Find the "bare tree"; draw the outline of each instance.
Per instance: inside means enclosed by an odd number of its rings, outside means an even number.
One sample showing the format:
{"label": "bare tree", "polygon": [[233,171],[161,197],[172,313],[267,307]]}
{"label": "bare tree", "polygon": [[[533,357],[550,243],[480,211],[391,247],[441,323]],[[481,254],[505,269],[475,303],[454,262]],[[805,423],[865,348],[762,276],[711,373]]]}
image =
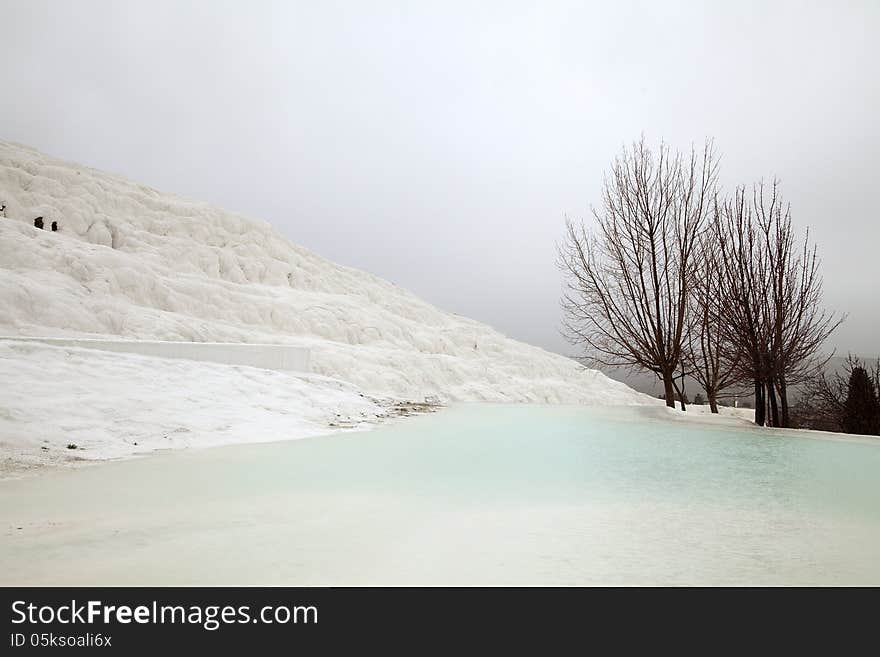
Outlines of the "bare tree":
{"label": "bare tree", "polygon": [[[729,343],[729,335],[724,329],[727,296],[722,275],[722,254],[713,230],[707,230],[700,241],[691,290],[691,320],[687,334],[686,362],[690,365],[689,374],[705,389],[711,413],[718,413],[718,399],[724,390],[738,386],[742,380],[740,364],[742,350],[738,345]],[[722,206],[716,198],[713,204],[713,221],[717,222]]]}
{"label": "bare tree", "polygon": [[768,388],[772,408],[776,391],[779,395],[780,403],[779,414],[773,413],[773,426],[790,427],[788,386],[802,382],[824,368],[830,356],[820,357],[820,350],[828,337],[844,319],[828,313],[821,305],[822,283],[817,247],[810,244],[808,229],[801,244],[797,244],[792,227],[790,206],[783,204],[778,181],[774,179],[767,199],[763,184],[759,184],[754,195],[754,205],[767,252],[767,263],[771,281],[767,313],[770,328],[770,366]]}
{"label": "bare tree", "polygon": [[713,238],[719,246],[724,309],[726,341],[738,351],[738,376],[753,381],[756,401],[755,424],[786,427],[790,425],[788,391],[790,385],[804,381],[824,366],[827,359],[819,356],[822,344],[844,318],[836,318],[821,306],[822,280],[816,247],[810,244],[808,231],[799,245],[792,227],[790,208],[783,205],[778,181],[774,181],[768,195],[763,184],[756,185],[750,199],[743,188],[737,188],[733,199],[726,201],[712,225]]}
{"label": "bare tree", "polygon": [[655,155],[642,138],[616,158],[603,186],[601,208],[592,210],[598,230],[588,230],[584,223],[567,222],[567,235],[559,247],[558,262],[566,280],[562,304],[564,312],[564,330],[571,342],[585,346],[594,362],[610,366],[629,366],[653,371],[663,382],[667,406],[675,407],[676,373],[682,369],[690,298],[689,285],[693,279],[697,245],[716,191],[717,163],[710,140],[701,151],[682,155],[661,144]]}
{"label": "bare tree", "polygon": [[797,405],[796,427],[840,432],[845,431],[846,404],[853,372],[860,368],[866,371],[875,390],[880,390],[880,357],[872,363],[864,363],[857,357],[849,353],[840,370],[834,373],[830,373],[823,369],[803,382],[803,389]]}

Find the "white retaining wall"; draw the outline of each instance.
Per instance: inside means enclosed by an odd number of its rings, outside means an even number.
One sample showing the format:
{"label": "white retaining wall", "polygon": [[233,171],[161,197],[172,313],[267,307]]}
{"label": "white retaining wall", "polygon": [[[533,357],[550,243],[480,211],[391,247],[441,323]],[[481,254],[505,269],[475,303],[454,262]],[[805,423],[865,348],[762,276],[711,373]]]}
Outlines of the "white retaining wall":
{"label": "white retaining wall", "polygon": [[0,340],[8,340],[38,342],[53,345],[95,349],[107,351],[132,353],[156,357],[214,362],[235,365],[242,365],[266,369],[310,372],[310,349],[303,347],[275,344],[216,343],[126,340],[113,340],[78,338],[57,338],[0,336]]}

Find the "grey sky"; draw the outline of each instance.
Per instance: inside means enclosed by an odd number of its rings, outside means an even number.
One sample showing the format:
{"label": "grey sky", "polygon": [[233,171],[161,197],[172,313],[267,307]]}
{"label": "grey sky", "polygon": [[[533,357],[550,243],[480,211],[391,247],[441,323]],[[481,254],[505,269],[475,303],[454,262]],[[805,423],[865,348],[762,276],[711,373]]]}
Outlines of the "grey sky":
{"label": "grey sky", "polygon": [[471,2],[168,2],[0,0],[3,54],[0,73],[0,137],[269,221],[288,237],[336,261],[365,269],[398,283],[439,306],[488,322],[511,336],[567,353],[572,351],[558,335],[560,278],[553,262],[565,215],[582,218],[597,201],[603,171],[623,144],[641,135],[683,147],[713,135],[722,154],[723,180],[730,185],[778,174],[798,225],[810,225],[824,260],[827,305],[851,313],[833,341],[841,350],[879,352],[880,214],[876,201],[880,180],[880,2],[703,2],[699,3]]}

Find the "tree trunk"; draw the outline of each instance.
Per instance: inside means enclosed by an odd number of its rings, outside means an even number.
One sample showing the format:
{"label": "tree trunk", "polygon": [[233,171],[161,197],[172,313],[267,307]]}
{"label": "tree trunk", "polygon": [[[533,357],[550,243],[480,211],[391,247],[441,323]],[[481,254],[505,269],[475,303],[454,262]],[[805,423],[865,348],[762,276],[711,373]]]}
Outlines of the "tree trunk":
{"label": "tree trunk", "polygon": [[779,418],[779,412],[775,388],[774,380],[771,378],[767,383],[766,387],[767,395],[769,399],[771,416],[770,421],[770,425],[774,427],[780,427]]}
{"label": "tree trunk", "polygon": [[674,388],[680,402],[681,410],[686,412],[686,407],[683,389],[678,386],[673,379]]}
{"label": "tree trunk", "polygon": [[781,426],[785,428],[790,428],[790,421],[789,408],[787,396],[787,386],[784,375],[779,377],[779,392],[781,407]]}
{"label": "tree trunk", "polygon": [[754,383],[755,395],[755,424],[759,426],[764,426],[766,417],[765,414],[765,404],[763,383],[756,379]]}
{"label": "tree trunk", "polygon": [[717,401],[717,393],[713,390],[707,392],[708,400],[710,407],[711,413],[715,414],[719,413]]}
{"label": "tree trunk", "polygon": [[686,412],[686,405],[685,398],[686,400],[685,385],[685,377],[684,370],[682,367],[682,372],[680,376],[681,386],[680,384],[679,396],[681,403],[681,410]]}
{"label": "tree trunk", "polygon": [[666,404],[668,407],[675,408],[675,393],[672,373],[664,372],[663,377],[664,389]]}

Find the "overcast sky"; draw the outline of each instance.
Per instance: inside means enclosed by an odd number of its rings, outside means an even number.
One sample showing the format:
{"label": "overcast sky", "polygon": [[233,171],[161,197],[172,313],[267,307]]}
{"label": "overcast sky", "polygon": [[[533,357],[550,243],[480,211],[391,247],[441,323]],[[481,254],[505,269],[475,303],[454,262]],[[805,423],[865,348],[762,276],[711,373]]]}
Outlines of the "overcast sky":
{"label": "overcast sky", "polygon": [[2,56],[0,71],[0,137],[272,222],[287,237],[333,260],[389,278],[438,306],[488,322],[508,335],[568,354],[573,352],[558,334],[560,277],[553,261],[566,216],[585,217],[597,199],[603,172],[623,144],[640,136],[685,148],[711,135],[722,154],[722,181],[730,185],[779,175],[797,225],[810,225],[824,260],[826,304],[851,315],[832,340],[839,349],[880,353],[880,252],[880,37],[880,2],[600,2],[326,2],[0,1]]}

